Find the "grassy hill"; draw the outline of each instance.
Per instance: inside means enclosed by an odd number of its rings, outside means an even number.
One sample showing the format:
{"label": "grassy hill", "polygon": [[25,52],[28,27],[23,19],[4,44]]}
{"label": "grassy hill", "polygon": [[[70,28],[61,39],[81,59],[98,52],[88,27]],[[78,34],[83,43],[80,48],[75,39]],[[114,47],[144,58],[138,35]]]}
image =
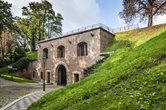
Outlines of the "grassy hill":
{"label": "grassy hill", "polygon": [[[77,83],[49,93],[36,102],[31,105],[27,110],[164,110],[166,107],[166,53],[166,25],[155,29],[154,27],[152,28],[140,29],[121,33],[117,33],[116,40],[104,51],[115,51],[113,55],[106,59],[104,63],[100,64],[100,66],[94,71],[94,73]],[[157,30],[153,33],[151,33],[150,29]],[[134,39],[130,37],[133,35]]]}

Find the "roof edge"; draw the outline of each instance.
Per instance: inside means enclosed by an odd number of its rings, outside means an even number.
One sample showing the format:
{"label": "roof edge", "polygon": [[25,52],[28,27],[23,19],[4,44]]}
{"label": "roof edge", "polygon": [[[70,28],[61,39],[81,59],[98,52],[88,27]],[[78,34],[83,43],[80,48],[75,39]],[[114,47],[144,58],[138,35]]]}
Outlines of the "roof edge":
{"label": "roof edge", "polygon": [[[45,42],[52,41],[52,40],[61,39],[66,37],[72,36],[72,35],[80,34],[80,33],[88,32],[88,31],[96,30],[96,29],[101,29],[107,32],[107,33],[112,34],[114,36],[116,35],[109,31],[110,29],[106,26],[102,24],[97,25],[98,27],[93,27],[89,29],[86,29],[81,31],[73,32],[74,33],[64,34],[65,35],[59,36],[59,37],[54,37],[55,38],[46,39],[38,42],[38,44],[40,44]],[[105,26],[105,28],[103,26]],[[105,28],[107,28],[105,29]],[[108,28],[108,29],[107,29]],[[79,30],[79,29],[78,30]]]}

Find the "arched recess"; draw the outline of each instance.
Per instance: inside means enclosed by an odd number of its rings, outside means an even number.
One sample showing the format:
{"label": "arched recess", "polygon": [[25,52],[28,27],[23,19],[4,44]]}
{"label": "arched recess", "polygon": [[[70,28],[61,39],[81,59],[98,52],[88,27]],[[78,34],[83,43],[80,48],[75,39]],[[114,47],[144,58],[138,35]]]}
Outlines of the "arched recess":
{"label": "arched recess", "polygon": [[56,70],[57,78],[57,85],[66,85],[67,83],[67,70],[65,66],[61,64],[59,65],[58,65]]}
{"label": "arched recess", "polygon": [[57,57],[60,58],[61,58],[65,57],[65,47],[61,45],[62,46],[58,46],[57,51]]}
{"label": "arched recess", "polygon": [[88,54],[88,47],[86,42],[80,42],[77,46],[77,55],[80,56],[87,56]]}
{"label": "arched recess", "polygon": [[47,59],[48,57],[48,49],[46,48],[43,49],[43,54],[42,58],[43,58]]}

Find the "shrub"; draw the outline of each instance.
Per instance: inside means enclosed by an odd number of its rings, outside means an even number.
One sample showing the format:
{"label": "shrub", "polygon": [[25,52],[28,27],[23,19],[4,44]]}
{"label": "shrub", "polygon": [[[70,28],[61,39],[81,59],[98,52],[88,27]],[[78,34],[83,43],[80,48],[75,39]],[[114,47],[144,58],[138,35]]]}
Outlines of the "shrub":
{"label": "shrub", "polygon": [[3,67],[4,67],[10,64],[10,60],[8,59],[1,59],[0,57],[0,68]]}
{"label": "shrub", "polygon": [[11,65],[15,68],[17,68],[17,70],[21,70],[21,71],[25,69],[27,69],[29,62],[29,60],[25,57],[24,57],[20,59],[16,62]]}
{"label": "shrub", "polygon": [[14,62],[18,61],[19,59],[26,56],[26,53],[22,47],[17,47],[15,50],[13,58],[14,58]]}

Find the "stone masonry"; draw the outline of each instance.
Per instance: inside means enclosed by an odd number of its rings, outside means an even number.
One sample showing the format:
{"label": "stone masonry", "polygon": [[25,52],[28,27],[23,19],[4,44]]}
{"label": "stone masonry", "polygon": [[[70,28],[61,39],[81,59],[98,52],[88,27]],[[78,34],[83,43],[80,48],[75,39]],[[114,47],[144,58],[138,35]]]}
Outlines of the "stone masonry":
{"label": "stone masonry", "polygon": [[[46,83],[51,83],[59,85],[70,84],[80,80],[84,77],[83,70],[84,69],[96,63],[96,61],[97,61],[102,58],[100,54],[108,44],[109,43],[113,40],[114,36],[111,32],[101,26],[100,26],[92,28],[81,31],[70,33],[72,34],[62,35],[61,37],[53,38],[41,41],[38,44],[38,57],[37,61],[32,62],[29,66],[29,70],[28,70],[34,80],[43,81],[43,75],[45,72],[45,79]],[[59,46],[63,47],[63,53],[62,57],[58,57],[59,52],[58,49]],[[43,49],[47,49],[48,58],[44,59],[43,58],[44,53]],[[82,42],[86,44],[82,47],[78,48],[78,44]],[[84,55],[78,55],[78,51],[83,52]],[[84,50],[79,50],[79,49],[83,49]]]}

